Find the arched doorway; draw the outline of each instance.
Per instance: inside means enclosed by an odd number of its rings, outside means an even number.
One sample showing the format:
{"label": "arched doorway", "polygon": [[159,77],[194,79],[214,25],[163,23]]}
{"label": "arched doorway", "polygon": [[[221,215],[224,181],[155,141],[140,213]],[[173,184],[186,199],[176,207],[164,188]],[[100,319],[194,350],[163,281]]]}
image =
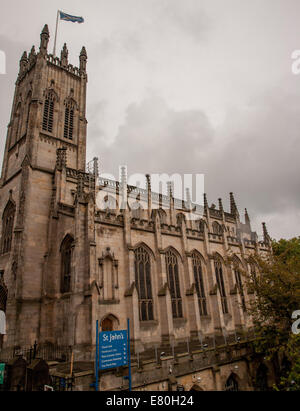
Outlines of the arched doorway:
{"label": "arched doorway", "polygon": [[106,318],[102,321],[101,326],[102,333],[103,332],[108,332],[113,331],[113,322],[110,318]]}
{"label": "arched doorway", "polygon": [[107,314],[107,315],[103,317],[100,323],[100,327],[102,332],[109,332],[114,331],[119,329],[119,327],[120,323],[118,318],[112,314]]}

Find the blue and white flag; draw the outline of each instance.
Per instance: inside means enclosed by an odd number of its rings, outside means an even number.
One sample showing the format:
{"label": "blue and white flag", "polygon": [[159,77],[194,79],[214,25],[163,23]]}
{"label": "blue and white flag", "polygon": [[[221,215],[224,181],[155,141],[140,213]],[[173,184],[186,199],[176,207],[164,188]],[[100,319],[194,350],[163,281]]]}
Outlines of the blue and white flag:
{"label": "blue and white flag", "polygon": [[60,19],[62,20],[69,21],[75,23],[84,23],[84,18],[82,17],[73,16],[65,13],[61,11],[60,12]]}

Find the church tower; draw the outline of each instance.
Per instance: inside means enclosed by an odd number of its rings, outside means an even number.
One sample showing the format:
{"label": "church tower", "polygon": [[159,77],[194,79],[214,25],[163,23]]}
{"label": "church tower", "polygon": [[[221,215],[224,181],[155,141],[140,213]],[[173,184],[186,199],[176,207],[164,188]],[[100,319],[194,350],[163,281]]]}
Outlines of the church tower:
{"label": "church tower", "polygon": [[57,162],[57,152],[63,151],[69,167],[80,172],[85,172],[86,156],[86,142],[87,122],[86,118],[87,60],[86,48],[82,48],[79,58],[79,68],[69,63],[67,46],[65,43],[59,58],[48,53],[48,47],[50,36],[48,26],[45,24],[40,37],[40,47],[36,53],[34,45],[28,55],[26,50],[21,57],[5,148],[0,185],[0,236],[0,277],[8,292],[5,303],[7,324],[7,334],[4,340],[4,345],[11,347],[31,344],[39,338],[41,304],[43,285],[43,266],[47,249],[47,243],[51,203],[53,196],[53,184]]}

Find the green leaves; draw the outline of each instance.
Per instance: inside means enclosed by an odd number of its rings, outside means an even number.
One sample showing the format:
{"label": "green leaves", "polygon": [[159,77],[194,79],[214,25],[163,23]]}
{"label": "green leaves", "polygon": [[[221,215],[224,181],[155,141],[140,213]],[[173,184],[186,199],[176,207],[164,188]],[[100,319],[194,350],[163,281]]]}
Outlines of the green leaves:
{"label": "green leaves", "polygon": [[[259,354],[263,354],[268,359],[279,362],[276,389],[283,390],[291,390],[300,389],[300,337],[293,334],[291,329],[293,321],[292,316],[293,312],[300,309],[300,237],[289,240],[282,240],[272,243],[273,254],[268,256],[262,257],[257,255],[255,259],[258,267],[259,275],[250,275],[246,274],[247,280],[247,288],[253,292],[255,297],[251,299],[249,311],[253,318],[258,338],[254,344],[255,351]],[[289,365],[288,369],[280,365],[283,357]]]}

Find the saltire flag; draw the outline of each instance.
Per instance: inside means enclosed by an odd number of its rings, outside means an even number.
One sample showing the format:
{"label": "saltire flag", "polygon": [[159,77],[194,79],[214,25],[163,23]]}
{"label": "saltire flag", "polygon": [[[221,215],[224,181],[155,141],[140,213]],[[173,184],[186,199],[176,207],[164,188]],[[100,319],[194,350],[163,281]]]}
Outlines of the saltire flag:
{"label": "saltire flag", "polygon": [[84,18],[82,17],[73,16],[65,13],[61,11],[60,12],[60,19],[65,21],[69,21],[75,23],[84,23]]}

